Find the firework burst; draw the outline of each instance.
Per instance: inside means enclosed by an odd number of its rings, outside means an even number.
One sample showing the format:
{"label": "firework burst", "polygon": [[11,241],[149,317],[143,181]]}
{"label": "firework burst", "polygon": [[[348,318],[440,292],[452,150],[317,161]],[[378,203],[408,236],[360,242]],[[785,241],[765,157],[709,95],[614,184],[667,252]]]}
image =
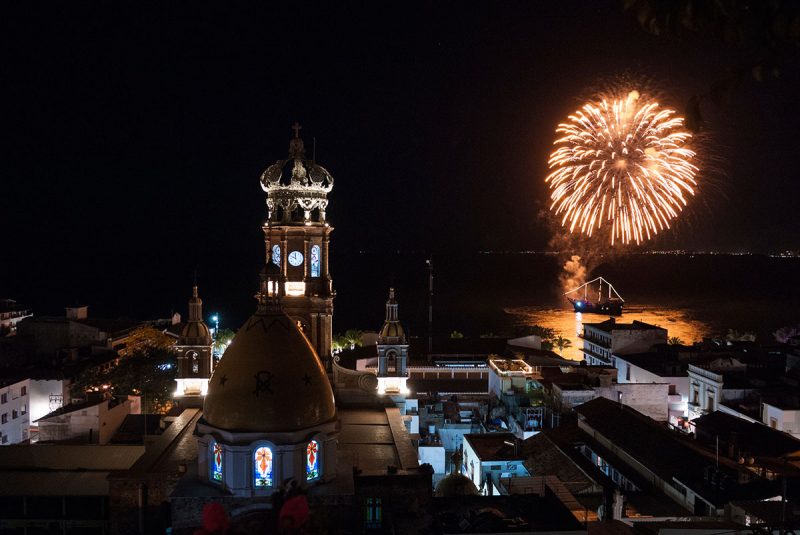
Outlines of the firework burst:
{"label": "firework burst", "polygon": [[670,221],[678,216],[697,187],[695,176],[699,168],[693,164],[696,155],[689,147],[692,137],[683,127],[684,120],[671,109],[660,107],[657,102],[642,98],[633,90],[626,96],[609,96],[587,104],[568,117],[568,122],[559,124],[556,132],[562,136],[554,142],[556,148],[549,158],[550,173],[546,179],[551,191],[551,211],[560,216],[562,226],[589,236],[605,227],[609,229],[611,243],[640,243],[670,226]]}

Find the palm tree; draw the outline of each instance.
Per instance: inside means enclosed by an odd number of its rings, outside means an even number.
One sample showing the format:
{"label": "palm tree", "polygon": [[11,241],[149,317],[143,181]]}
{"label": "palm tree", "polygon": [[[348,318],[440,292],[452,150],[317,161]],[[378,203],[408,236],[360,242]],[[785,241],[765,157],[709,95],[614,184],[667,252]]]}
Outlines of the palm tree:
{"label": "palm tree", "polygon": [[563,356],[563,350],[572,346],[571,340],[560,335],[557,335],[552,341],[553,346],[559,348],[559,354]]}
{"label": "palm tree", "polygon": [[349,344],[351,349],[362,346],[362,339],[363,331],[355,329],[350,329],[345,332],[343,337]]}
{"label": "palm tree", "polygon": [[668,339],[668,344],[673,345],[683,345],[683,341],[678,337],[674,336]]}

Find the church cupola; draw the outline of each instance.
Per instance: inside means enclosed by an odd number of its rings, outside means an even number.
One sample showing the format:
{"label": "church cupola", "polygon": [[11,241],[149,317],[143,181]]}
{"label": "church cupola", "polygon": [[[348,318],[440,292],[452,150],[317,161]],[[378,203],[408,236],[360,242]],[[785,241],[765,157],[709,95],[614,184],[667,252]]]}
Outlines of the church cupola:
{"label": "church cupola", "polygon": [[182,329],[178,341],[174,347],[177,354],[177,370],[175,398],[182,402],[186,406],[199,406],[202,402],[202,396],[206,396],[208,382],[213,370],[212,338],[209,329],[203,321],[202,316],[202,302],[198,293],[198,287],[194,285],[192,291],[192,296],[188,303],[188,320]]}
{"label": "church cupola", "polygon": [[409,393],[406,384],[408,374],[407,370],[408,344],[404,330],[399,320],[398,304],[396,300],[394,287],[389,289],[389,295],[386,305],[386,317],[378,338],[377,346],[378,356],[378,393],[383,394],[399,394],[404,395]]}
{"label": "church cupola", "polygon": [[267,496],[280,487],[281,482],[292,478],[302,484],[312,485],[332,479],[336,473],[337,429],[336,409],[333,391],[322,363],[296,322],[283,311],[282,276],[276,265],[269,263],[260,273],[257,310],[237,332],[214,372],[203,407],[203,419],[197,424],[200,478],[237,496]]}
{"label": "church cupola", "polygon": [[301,126],[295,122],[288,156],[267,167],[260,177],[260,184],[266,195],[267,219],[263,225],[266,263],[276,265],[280,273],[282,305],[287,314],[300,326],[327,368],[331,354],[333,299],[335,294],[329,270],[329,257],[330,235],[333,229],[327,221],[328,195],[333,187],[333,176],[313,158],[309,158],[300,134]]}

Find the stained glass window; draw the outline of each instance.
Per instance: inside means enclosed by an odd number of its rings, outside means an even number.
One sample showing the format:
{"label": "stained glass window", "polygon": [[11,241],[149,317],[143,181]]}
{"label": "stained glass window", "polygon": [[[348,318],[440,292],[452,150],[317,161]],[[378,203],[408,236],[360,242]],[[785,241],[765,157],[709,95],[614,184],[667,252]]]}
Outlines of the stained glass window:
{"label": "stained glass window", "polygon": [[311,277],[320,277],[320,247],[317,245],[313,245],[311,248]]}
{"label": "stained glass window", "polygon": [[268,487],[272,486],[273,482],[272,472],[273,468],[273,457],[271,449],[267,447],[258,447],[254,453],[254,483],[255,487]]}
{"label": "stained glass window", "polygon": [[222,481],[223,469],[222,463],[223,457],[223,450],[222,445],[212,440],[211,447],[212,454],[211,471],[212,479],[216,481]]}
{"label": "stained glass window", "polygon": [[272,262],[277,265],[280,266],[281,262],[281,249],[280,245],[277,244],[273,246],[272,251]]}
{"label": "stained glass window", "polygon": [[307,460],[306,464],[307,480],[312,480],[319,477],[319,446],[317,441],[311,440],[307,446],[306,456]]}

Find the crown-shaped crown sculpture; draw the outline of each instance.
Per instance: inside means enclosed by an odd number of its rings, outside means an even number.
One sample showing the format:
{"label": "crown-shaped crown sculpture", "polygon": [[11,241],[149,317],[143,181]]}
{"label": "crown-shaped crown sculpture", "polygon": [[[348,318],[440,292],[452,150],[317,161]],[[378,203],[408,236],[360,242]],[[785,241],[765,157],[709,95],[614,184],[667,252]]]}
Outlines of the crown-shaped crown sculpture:
{"label": "crown-shaped crown sculpture", "polygon": [[260,179],[262,188],[267,194],[266,202],[269,221],[296,222],[306,224],[325,223],[325,212],[328,204],[327,193],[331,191],[333,186],[333,178],[327,170],[306,157],[304,145],[299,135],[300,125],[296,123],[292,127],[295,137],[290,141],[288,158],[276,161],[263,172]]}

